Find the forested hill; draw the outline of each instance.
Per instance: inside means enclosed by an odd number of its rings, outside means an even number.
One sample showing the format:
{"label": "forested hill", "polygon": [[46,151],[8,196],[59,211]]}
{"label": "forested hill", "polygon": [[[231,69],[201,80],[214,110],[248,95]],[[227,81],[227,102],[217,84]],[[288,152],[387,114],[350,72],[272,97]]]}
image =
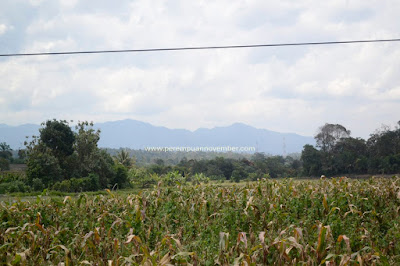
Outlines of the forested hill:
{"label": "forested hill", "polygon": [[[281,133],[263,129],[258,129],[244,124],[238,123],[225,127],[217,127],[209,129],[202,128],[195,131],[191,131],[182,129],[171,129],[164,127],[154,126],[150,124],[134,120],[122,120],[95,124],[94,127],[101,129],[101,138],[99,142],[99,147],[114,148],[119,148],[144,149],[147,147],[218,147],[227,146],[244,147],[244,146],[257,148],[257,151],[272,154],[284,154],[284,144],[286,153],[290,153],[301,152],[304,145],[307,144],[315,145],[315,140],[311,137],[302,136],[291,133]],[[26,136],[38,135],[39,125],[34,125],[8,126],[4,124],[0,126],[0,141],[6,142],[14,149],[23,148],[23,144]]]}

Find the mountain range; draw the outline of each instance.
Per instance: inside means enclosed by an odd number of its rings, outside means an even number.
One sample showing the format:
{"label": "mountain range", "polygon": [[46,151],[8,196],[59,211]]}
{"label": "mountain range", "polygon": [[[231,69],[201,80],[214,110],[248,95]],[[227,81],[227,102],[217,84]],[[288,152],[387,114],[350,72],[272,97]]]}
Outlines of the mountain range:
{"label": "mountain range", "polygon": [[[224,147],[228,146],[233,147],[253,147],[259,152],[264,152],[268,154],[279,155],[300,152],[305,144],[315,144],[313,137],[299,135],[292,133],[283,133],[272,131],[265,129],[260,129],[241,123],[236,123],[226,127],[200,128],[194,131],[190,131],[185,129],[170,129],[165,127],[155,126],[141,121],[126,119],[128,120],[113,121],[95,124],[94,128],[101,130],[101,137],[99,142],[99,146],[105,148],[119,148],[144,149],[147,147]],[[23,144],[27,136],[38,135],[40,126],[33,124],[26,124],[18,126],[9,126],[4,124],[0,124],[0,142],[6,142],[13,149],[24,148]]]}

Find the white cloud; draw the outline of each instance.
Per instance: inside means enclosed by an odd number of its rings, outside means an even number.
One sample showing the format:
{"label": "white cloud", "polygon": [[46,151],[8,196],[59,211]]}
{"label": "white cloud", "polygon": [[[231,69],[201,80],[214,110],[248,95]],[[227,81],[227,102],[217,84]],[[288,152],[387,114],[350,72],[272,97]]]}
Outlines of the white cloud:
{"label": "white cloud", "polygon": [[44,0],[29,0],[30,4],[33,6],[39,6],[44,2],[46,1]]}
{"label": "white cloud", "polygon": [[72,8],[76,6],[78,2],[78,0],[60,0],[60,3],[61,7],[66,8]]}
{"label": "white cloud", "polygon": [[0,35],[4,34],[8,29],[8,27],[4,24],[0,24]]}
{"label": "white cloud", "polygon": [[[92,55],[1,59],[0,64],[0,98],[1,106],[0,121],[11,124],[42,121],[51,117],[79,120],[85,119],[99,121],[132,118],[170,127],[194,129],[242,122],[261,128],[312,135],[325,122],[342,123],[357,135],[365,137],[382,123],[392,123],[399,119],[395,111],[400,105],[400,78],[397,74],[400,68],[398,43],[348,45],[196,51],[155,53]],[[36,5],[40,5],[40,12],[33,7],[22,10],[32,16],[25,27],[19,26],[12,31],[23,33],[16,44],[24,52],[146,48],[184,46],[292,42],[382,38],[398,37],[400,26],[396,21],[400,8],[396,1],[333,1],[328,3],[308,0],[300,1],[151,1],[147,0],[121,1],[120,7],[101,0],[93,9],[87,8],[83,2],[61,0],[57,2],[32,1]],[[4,24],[0,24],[0,35]]]}

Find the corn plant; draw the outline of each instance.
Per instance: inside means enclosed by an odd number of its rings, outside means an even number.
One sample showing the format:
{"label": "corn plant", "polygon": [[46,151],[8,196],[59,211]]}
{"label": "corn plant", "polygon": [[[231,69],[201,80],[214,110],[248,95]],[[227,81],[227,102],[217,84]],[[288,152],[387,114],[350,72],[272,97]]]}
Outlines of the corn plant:
{"label": "corn plant", "polygon": [[372,178],[367,180],[352,180],[343,178],[306,181],[265,179],[245,184],[220,185],[212,184],[183,185],[177,181],[169,187],[159,183],[152,189],[144,190],[136,194],[120,194],[108,190],[105,195],[94,195],[80,194],[63,198],[39,196],[35,199],[17,199],[0,202],[0,264],[5,265],[198,265],[319,265],[351,265],[400,264],[400,179],[396,177],[389,179]]}

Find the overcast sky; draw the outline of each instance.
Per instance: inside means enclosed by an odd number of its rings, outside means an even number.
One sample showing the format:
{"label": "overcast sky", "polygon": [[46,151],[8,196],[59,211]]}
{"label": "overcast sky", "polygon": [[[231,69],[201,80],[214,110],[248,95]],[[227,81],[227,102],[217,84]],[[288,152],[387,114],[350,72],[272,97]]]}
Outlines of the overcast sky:
{"label": "overcast sky", "polygon": [[[400,118],[400,43],[387,43],[294,47],[117,54],[0,58],[0,123],[15,125],[27,123],[39,123],[51,118],[100,122],[130,118],[172,128],[184,128],[192,130],[202,127],[226,126],[238,121],[259,128],[314,136],[318,127],[327,122],[342,124],[353,132],[353,136],[365,138],[383,124],[394,125]],[[2,0],[0,4],[0,53],[10,53],[153,48],[167,47],[332,41],[364,39],[400,38],[400,0],[364,0],[316,1],[307,0],[253,1],[220,0],[216,1],[159,0],[117,1],[102,0],[90,1],[64,0]]]}

